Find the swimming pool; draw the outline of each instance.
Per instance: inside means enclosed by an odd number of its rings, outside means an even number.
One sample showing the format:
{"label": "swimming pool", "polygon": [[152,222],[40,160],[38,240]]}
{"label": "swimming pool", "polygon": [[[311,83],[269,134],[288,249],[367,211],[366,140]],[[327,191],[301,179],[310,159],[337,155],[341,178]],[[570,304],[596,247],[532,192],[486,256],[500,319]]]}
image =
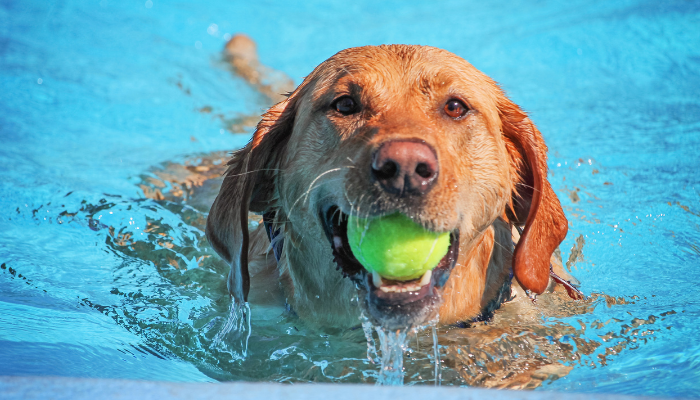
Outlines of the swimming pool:
{"label": "swimming pool", "polygon": [[[573,247],[582,245],[583,257],[572,257],[570,267],[587,295],[598,294],[584,313],[548,316],[539,331],[511,332],[506,344],[514,346],[488,361],[489,353],[469,364],[450,351],[478,348],[464,332],[443,332],[444,384],[478,384],[495,362],[513,362],[521,352],[537,353],[572,370],[555,380],[544,376],[542,390],[689,396],[700,395],[700,341],[696,333],[700,306],[693,293],[700,274],[700,182],[696,169],[700,147],[700,6],[688,1],[542,2],[526,5],[510,1],[471,4],[463,2],[356,2],[351,4],[311,1],[301,5],[221,1],[164,3],[150,0],[131,3],[104,0],[90,4],[79,2],[8,1],[0,5],[0,157],[4,173],[0,193],[0,375],[52,375],[186,381],[224,380],[374,382],[377,367],[366,360],[364,335],[361,331],[319,332],[305,327],[276,304],[254,304],[248,350],[244,355],[235,337],[220,347],[211,346],[229,307],[224,280],[226,269],[202,243],[201,210],[187,204],[147,198],[144,191],[157,185],[165,162],[197,164],[209,154],[239,148],[250,136],[229,131],[230,121],[244,115],[261,113],[267,102],[229,71],[219,57],[226,35],[244,31],[258,42],[262,61],[300,81],[313,67],[342,48],[366,44],[413,43],[442,47],[463,57],[502,84],[513,100],[528,110],[549,144],[552,183],[572,224],[561,250],[566,261]],[[432,382],[428,338],[421,337],[407,358],[407,383]],[[483,349],[498,349],[496,340]]]}

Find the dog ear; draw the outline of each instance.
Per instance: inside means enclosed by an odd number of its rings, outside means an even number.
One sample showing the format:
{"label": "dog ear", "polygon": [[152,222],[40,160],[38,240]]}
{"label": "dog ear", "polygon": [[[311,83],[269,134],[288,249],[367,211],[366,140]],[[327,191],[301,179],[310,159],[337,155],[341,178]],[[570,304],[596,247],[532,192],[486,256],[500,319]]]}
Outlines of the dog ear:
{"label": "dog ear", "polygon": [[512,201],[507,213],[508,218],[516,225],[526,225],[516,247],[513,257],[513,271],[516,278],[523,288],[541,294],[546,288],[549,280],[550,260],[551,255],[567,234],[568,224],[560,203],[547,178],[547,149],[541,134],[524,112],[503,95],[498,105],[506,147],[510,156],[510,166],[514,181]]}
{"label": "dog ear", "polygon": [[262,213],[274,208],[277,198],[275,183],[278,170],[278,161],[292,132],[296,111],[296,97],[293,93],[285,100],[270,108],[262,117],[249,143],[243,148],[235,152],[228,164],[228,168],[218,195],[212,206],[207,220],[206,231],[207,239],[214,249],[231,267],[227,282],[228,291],[238,303],[246,302],[250,286],[250,277],[248,269],[248,249],[249,245],[248,212]]}

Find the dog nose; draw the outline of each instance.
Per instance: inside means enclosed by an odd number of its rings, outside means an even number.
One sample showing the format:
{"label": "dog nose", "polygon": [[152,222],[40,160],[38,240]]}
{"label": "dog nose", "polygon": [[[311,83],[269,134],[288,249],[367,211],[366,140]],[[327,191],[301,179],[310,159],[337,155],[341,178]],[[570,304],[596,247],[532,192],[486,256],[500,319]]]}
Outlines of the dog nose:
{"label": "dog nose", "polygon": [[438,175],[438,166],[437,157],[432,147],[422,141],[395,140],[383,143],[374,154],[371,167],[373,176],[387,192],[400,195],[423,195],[431,189]]}

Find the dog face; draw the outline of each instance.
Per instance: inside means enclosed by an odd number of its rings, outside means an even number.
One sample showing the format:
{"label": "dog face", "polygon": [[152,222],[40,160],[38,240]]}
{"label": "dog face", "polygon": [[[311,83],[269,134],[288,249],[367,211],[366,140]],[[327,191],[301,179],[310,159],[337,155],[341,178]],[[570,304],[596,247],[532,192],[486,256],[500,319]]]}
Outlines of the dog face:
{"label": "dog face", "polygon": [[[357,324],[357,306],[352,300],[360,289],[359,304],[374,322],[393,329],[423,324],[437,314],[452,269],[456,267],[469,276],[475,253],[499,216],[514,224],[528,223],[512,263],[515,276],[524,287],[539,293],[547,285],[549,256],[566,234],[566,220],[546,178],[546,148],[538,131],[521,110],[506,98],[495,83],[464,60],[444,50],[427,47],[394,45],[343,50],[317,67],[287,99],[271,108],[262,118],[250,144],[235,155],[208,220],[207,235],[215,250],[232,265],[228,288],[238,301],[244,301],[249,287],[247,212],[274,213],[276,227],[285,237],[280,265],[282,282],[291,305],[299,315],[326,325]],[[399,212],[429,230],[451,233],[448,253],[430,274],[412,282],[395,282],[367,272],[352,254],[347,239],[348,215],[371,218]],[[489,262],[488,253],[476,282],[449,291],[449,295],[464,297],[464,301],[482,305],[487,288],[502,286],[511,267],[509,259],[499,263]],[[478,314],[479,308],[465,313]]]}

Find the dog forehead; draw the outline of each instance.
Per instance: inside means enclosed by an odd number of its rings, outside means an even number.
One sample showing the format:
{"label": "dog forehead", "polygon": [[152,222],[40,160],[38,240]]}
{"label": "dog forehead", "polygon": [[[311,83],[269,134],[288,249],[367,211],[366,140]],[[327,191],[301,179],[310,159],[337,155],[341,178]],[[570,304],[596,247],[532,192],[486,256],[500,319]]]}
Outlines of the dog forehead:
{"label": "dog forehead", "polygon": [[295,131],[314,133],[305,129],[311,125],[318,126],[330,123],[325,116],[333,101],[345,95],[349,95],[362,102],[370,118],[383,118],[394,112],[402,113],[409,108],[419,112],[411,115],[427,117],[442,109],[443,103],[454,97],[466,103],[467,107],[476,111],[488,130],[498,132],[501,128],[498,104],[503,95],[497,84],[491,79],[462,58],[448,51],[433,47],[413,45],[383,45],[352,48],[341,51],[316,67],[292,95],[295,100]]}
{"label": "dog forehead", "polygon": [[325,61],[320,65],[339,66],[349,71],[367,69],[377,70],[394,69],[407,71],[412,67],[425,65],[439,66],[448,63],[469,68],[473,68],[466,60],[446,50],[429,46],[411,45],[383,45],[379,46],[368,46],[349,48],[339,52]]}
{"label": "dog forehead", "polygon": [[332,97],[340,93],[365,92],[369,95],[383,93],[392,96],[407,92],[417,92],[427,96],[445,91],[455,91],[479,103],[492,101],[495,83],[464,59],[448,51],[434,47],[414,45],[383,45],[351,48],[341,51],[319,65],[307,78],[305,84],[316,89],[308,91],[314,102],[327,102]]}

